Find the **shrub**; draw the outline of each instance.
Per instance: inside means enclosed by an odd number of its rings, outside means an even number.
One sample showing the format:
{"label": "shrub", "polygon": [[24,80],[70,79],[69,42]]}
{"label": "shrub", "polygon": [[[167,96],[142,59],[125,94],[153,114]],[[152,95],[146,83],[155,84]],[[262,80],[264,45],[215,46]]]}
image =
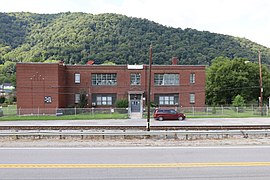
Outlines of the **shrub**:
{"label": "shrub", "polygon": [[236,97],[235,95],[235,97],[232,104],[234,107],[244,107],[245,106],[245,102],[243,97],[242,96],[238,94]]}
{"label": "shrub", "polygon": [[6,99],[4,96],[0,96],[0,104],[4,103]]}
{"label": "shrub", "polygon": [[231,104],[235,107],[235,111],[240,112],[244,112],[243,106],[244,107],[245,106],[245,102],[243,97],[242,96],[238,94],[235,98],[234,97],[233,104]]}
{"label": "shrub", "polygon": [[117,100],[115,104],[117,108],[127,108],[128,106],[128,100],[126,99],[121,99]]}

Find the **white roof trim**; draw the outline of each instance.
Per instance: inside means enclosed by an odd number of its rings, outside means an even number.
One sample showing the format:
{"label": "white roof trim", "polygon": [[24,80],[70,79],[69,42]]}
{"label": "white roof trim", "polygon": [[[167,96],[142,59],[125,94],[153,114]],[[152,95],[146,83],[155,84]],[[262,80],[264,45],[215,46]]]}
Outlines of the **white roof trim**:
{"label": "white roof trim", "polygon": [[127,68],[131,70],[143,69],[143,65],[127,65]]}

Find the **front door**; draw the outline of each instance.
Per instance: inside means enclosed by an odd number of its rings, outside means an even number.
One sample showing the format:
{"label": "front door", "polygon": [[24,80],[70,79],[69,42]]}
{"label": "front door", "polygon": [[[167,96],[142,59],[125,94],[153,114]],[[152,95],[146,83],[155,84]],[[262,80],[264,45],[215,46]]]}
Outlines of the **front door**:
{"label": "front door", "polygon": [[135,100],[131,100],[131,112],[140,112],[140,106],[141,108],[140,100],[136,99]]}

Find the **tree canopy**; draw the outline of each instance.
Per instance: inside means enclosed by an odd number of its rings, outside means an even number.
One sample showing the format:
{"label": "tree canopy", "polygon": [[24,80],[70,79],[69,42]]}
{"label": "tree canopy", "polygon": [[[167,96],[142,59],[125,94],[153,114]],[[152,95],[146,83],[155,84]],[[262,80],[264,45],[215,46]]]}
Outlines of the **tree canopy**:
{"label": "tree canopy", "polygon": [[[264,64],[270,64],[270,49],[246,39],[187,28],[186,29],[167,27],[146,19],[135,18],[117,14],[100,14],[96,15],[84,13],[76,13],[40,14],[20,12],[21,13],[0,13],[0,82],[16,82],[15,74],[16,72],[15,66],[16,62],[53,62],[57,60],[63,61],[67,64],[84,64],[90,60],[94,60],[96,64],[148,64],[149,53],[148,50],[151,43],[153,47],[153,64],[171,64],[171,59],[173,56],[179,58],[179,64],[186,65],[209,65],[207,72],[207,76],[206,99],[208,104],[231,104],[233,100],[238,94],[244,98],[245,102],[256,101],[259,95],[259,73],[257,61],[258,57],[258,50],[261,50],[261,59]],[[263,72],[264,100],[268,97],[270,92],[269,71],[264,65]]]}
{"label": "tree canopy", "polygon": [[[207,69],[206,96],[207,104],[211,105],[216,104],[231,104],[234,98],[239,95],[247,102],[258,102],[258,98],[260,94],[259,75],[259,68],[258,63],[254,63],[250,62],[245,59],[241,58],[237,58],[231,59],[223,57],[219,57],[214,60],[212,65]],[[270,73],[269,69],[264,65],[262,68],[263,79],[264,97],[265,101],[269,97],[270,93]]]}
{"label": "tree canopy", "polygon": [[171,64],[170,59],[174,56],[178,57],[180,64],[184,64],[197,65],[197,64],[210,65],[212,60],[219,56],[233,58],[237,57],[246,58],[251,61],[256,61],[257,57],[257,50],[261,49],[263,62],[270,62],[270,52],[269,48],[264,47],[246,39],[191,29],[186,29],[167,27],[145,19],[135,18],[117,14],[100,14],[96,15],[84,13],[78,13],[38,14],[21,12],[19,13],[0,13],[0,63],[5,61],[20,62],[42,62],[46,60],[61,60],[68,64],[84,64],[90,59],[94,59],[97,64],[101,64],[108,61],[118,64],[147,64],[148,60],[148,53],[149,45],[153,44],[153,64]]}

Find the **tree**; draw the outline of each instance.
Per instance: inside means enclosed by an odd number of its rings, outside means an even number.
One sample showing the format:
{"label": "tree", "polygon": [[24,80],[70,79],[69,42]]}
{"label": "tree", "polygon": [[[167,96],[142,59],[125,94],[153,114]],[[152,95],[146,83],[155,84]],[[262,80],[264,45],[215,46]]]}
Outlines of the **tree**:
{"label": "tree", "polygon": [[239,95],[235,96],[234,101],[233,99],[232,105],[235,107],[244,107],[245,106],[245,102],[243,97],[242,96],[238,94]]}
{"label": "tree", "polygon": [[148,58],[147,49],[152,42],[154,51],[153,56],[154,64],[169,64],[172,56],[178,56],[180,64],[203,64],[209,65],[214,58],[221,55],[232,58],[237,57],[244,57],[252,60],[257,57],[257,49],[261,49],[263,59],[268,63],[270,58],[270,53],[269,49],[243,38],[237,38],[230,36],[212,33],[188,28],[183,30],[179,28],[166,27],[146,19],[134,18],[122,15],[109,13],[96,15],[83,13],[38,14],[21,12],[22,13],[0,13],[0,64],[7,61],[20,62],[42,62],[49,59],[61,60],[68,64],[85,64],[89,59],[93,59],[100,65],[107,60],[119,64],[147,64]]}
{"label": "tree", "polygon": [[79,108],[83,108],[87,107],[87,96],[85,91],[82,91],[80,94],[80,99],[78,105]]}
{"label": "tree", "polygon": [[3,66],[2,69],[2,73],[6,76],[10,76],[14,74],[15,74],[16,70],[16,64],[15,62],[7,61],[6,61]]}
{"label": "tree", "polygon": [[[241,58],[237,58],[231,59],[223,57],[219,57],[214,60],[212,65],[207,69],[206,92],[206,103],[210,105],[215,104],[231,104],[234,97],[239,94],[248,102],[256,100],[259,96],[259,67],[257,63],[248,62],[246,59]],[[263,75],[264,99],[269,96],[270,80],[269,82],[270,73],[267,67],[263,65]]]}

